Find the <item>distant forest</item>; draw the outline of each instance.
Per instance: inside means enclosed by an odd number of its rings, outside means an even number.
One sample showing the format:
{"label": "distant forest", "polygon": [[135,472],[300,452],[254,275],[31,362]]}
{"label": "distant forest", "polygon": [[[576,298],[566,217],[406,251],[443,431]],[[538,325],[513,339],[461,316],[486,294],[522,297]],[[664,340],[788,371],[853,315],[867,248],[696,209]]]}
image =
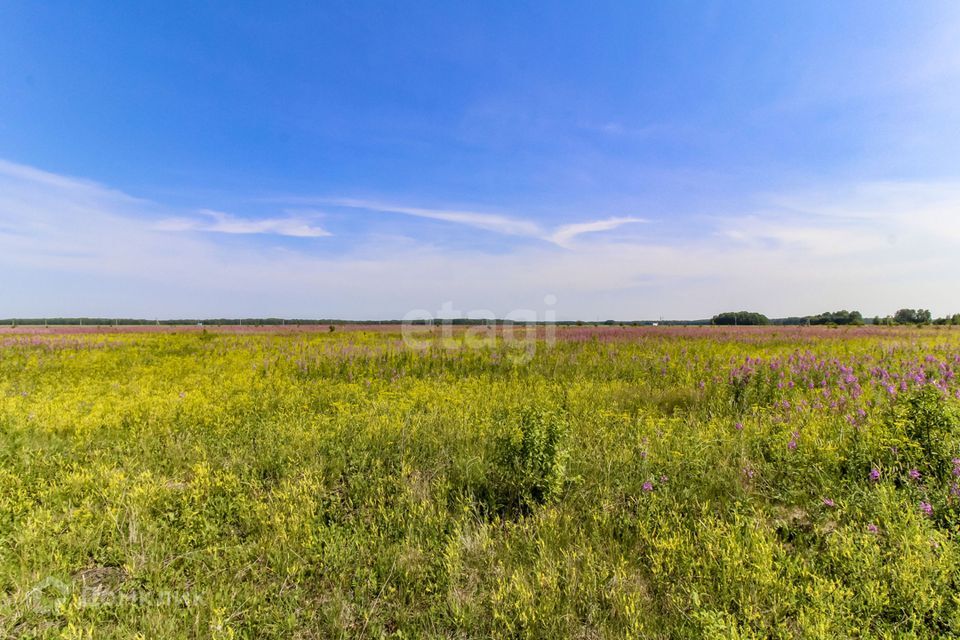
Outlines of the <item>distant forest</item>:
{"label": "distant forest", "polygon": [[923,325],[927,324],[942,325],[960,325],[960,313],[935,319],[929,310],[904,308],[891,315],[883,317],[876,316],[866,320],[859,311],[849,311],[845,310],[823,313],[811,316],[770,319],[760,313],[744,311],[720,313],[710,320],[710,324],[721,325],[829,325],[837,326],[846,325],[858,326],[867,324],[876,325]]}
{"label": "distant forest", "polygon": [[[562,326],[614,325],[645,326],[659,325],[670,326],[713,325],[748,326],[775,325],[826,325],[830,326],[891,325],[960,325],[960,313],[935,319],[929,310],[905,308],[883,317],[864,318],[860,312],[844,310],[797,317],[769,318],[762,313],[747,311],[726,312],[718,314],[709,319],[683,320],[614,320],[594,321],[518,322],[502,319],[495,320],[467,319],[406,321],[414,324],[436,324],[449,323],[455,325],[516,324],[554,324]],[[144,326],[149,325],[172,326],[198,325],[209,326],[256,326],[357,325],[361,324],[376,325],[401,324],[404,320],[347,320],[337,319],[233,318],[177,319],[154,320],[126,318],[85,317],[68,318],[14,318],[0,319],[0,325],[17,326]]]}

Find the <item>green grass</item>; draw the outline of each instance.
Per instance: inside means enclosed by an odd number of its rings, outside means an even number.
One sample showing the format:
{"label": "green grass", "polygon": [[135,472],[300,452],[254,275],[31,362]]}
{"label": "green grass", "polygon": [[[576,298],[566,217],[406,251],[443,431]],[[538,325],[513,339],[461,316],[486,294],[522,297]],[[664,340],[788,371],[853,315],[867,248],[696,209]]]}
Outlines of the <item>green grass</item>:
{"label": "green grass", "polygon": [[[833,337],[763,330],[726,333],[689,331],[636,333],[607,340],[565,340],[540,347],[529,363],[511,359],[506,346],[410,351],[391,333],[118,335],[9,339],[0,350],[0,631],[8,637],[142,638],[420,638],[649,638],[950,637],[960,635],[960,533],[953,458],[960,457],[960,422],[956,397],[960,336],[950,331],[848,331]],[[892,396],[876,369],[905,377],[923,369],[925,379]],[[738,373],[746,357],[763,359]]]}

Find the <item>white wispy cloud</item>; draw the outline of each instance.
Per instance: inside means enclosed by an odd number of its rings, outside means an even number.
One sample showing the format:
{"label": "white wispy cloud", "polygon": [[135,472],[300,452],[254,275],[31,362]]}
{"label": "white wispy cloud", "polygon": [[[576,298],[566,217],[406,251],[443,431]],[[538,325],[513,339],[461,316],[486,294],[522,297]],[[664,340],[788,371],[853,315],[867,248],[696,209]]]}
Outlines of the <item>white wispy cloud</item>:
{"label": "white wispy cloud", "polygon": [[903,259],[909,256],[895,254],[907,247],[920,253],[924,245],[930,246],[935,256],[937,247],[956,245],[960,242],[960,185],[947,182],[879,181],[792,193],[767,195],[763,198],[769,205],[758,212],[713,220],[717,234],[744,244],[802,250],[812,255],[852,255],[870,253],[886,253],[889,260]]}
{"label": "white wispy cloud", "polygon": [[566,247],[570,246],[571,241],[579,235],[604,231],[615,229],[625,224],[650,222],[644,218],[630,217],[613,217],[608,219],[589,222],[564,225],[559,227],[549,235],[546,239],[560,246]]}
{"label": "white wispy cloud", "polygon": [[163,231],[193,231],[232,234],[268,234],[292,237],[311,238],[330,236],[330,232],[302,218],[295,217],[250,219],[237,217],[220,211],[205,209],[197,212],[201,217],[181,217],[169,218],[159,221],[154,228]]}
{"label": "white wispy cloud", "polygon": [[[544,242],[518,243],[506,251],[454,250],[430,242],[367,236],[333,254],[317,252],[312,246],[278,247],[273,242],[229,243],[216,233],[173,233],[157,229],[158,222],[176,217],[169,208],[93,183],[0,161],[0,315],[104,315],[169,316],[280,315],[308,317],[399,318],[412,308],[436,309],[448,299],[465,311],[488,309],[500,317],[517,308],[542,309],[545,294],[555,294],[559,318],[607,318],[704,317],[729,308],[754,308],[773,316],[820,312],[832,308],[857,308],[869,315],[889,313],[902,306],[930,308],[937,314],[960,312],[954,277],[960,267],[960,183],[866,183],[764,196],[762,207],[752,207],[733,217],[702,219],[708,233],[650,237],[602,233],[562,251]],[[608,220],[568,226],[565,241],[613,224]],[[217,217],[205,215],[207,224],[219,224]]]}
{"label": "white wispy cloud", "polygon": [[563,225],[551,230],[545,230],[539,224],[525,219],[497,214],[483,213],[471,211],[411,207],[374,201],[344,198],[325,200],[331,204],[338,206],[407,215],[444,221],[468,226],[507,235],[525,236],[547,241],[563,247],[569,247],[572,241],[579,235],[611,230],[628,223],[649,222],[637,217],[615,217],[599,220]]}
{"label": "white wispy cloud", "polygon": [[393,213],[455,223],[507,235],[538,236],[542,233],[538,225],[530,221],[497,214],[458,210],[438,209],[405,206],[367,200],[344,198],[335,198],[324,201],[337,206],[389,213]]}

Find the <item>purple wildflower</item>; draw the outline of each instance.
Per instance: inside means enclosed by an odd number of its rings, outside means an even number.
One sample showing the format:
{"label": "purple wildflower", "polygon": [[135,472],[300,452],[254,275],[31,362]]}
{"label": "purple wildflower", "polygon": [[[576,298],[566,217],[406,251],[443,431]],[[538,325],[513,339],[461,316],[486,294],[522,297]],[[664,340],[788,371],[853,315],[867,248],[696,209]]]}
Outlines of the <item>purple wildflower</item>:
{"label": "purple wildflower", "polygon": [[792,451],[796,449],[798,444],[797,441],[799,437],[799,433],[795,431],[791,433],[791,439],[788,443],[788,449]]}
{"label": "purple wildflower", "polygon": [[737,422],[735,425],[735,429],[738,431],[742,431],[743,430],[743,426],[742,422]]}
{"label": "purple wildflower", "polygon": [[642,485],[642,490],[648,492],[653,491],[653,485],[649,480]]}
{"label": "purple wildflower", "polygon": [[831,508],[835,506],[835,501],[829,498],[823,498],[822,501],[824,505]]}
{"label": "purple wildflower", "polygon": [[878,533],[879,530],[878,527],[874,524],[871,523],[867,525],[867,531],[874,534]]}
{"label": "purple wildflower", "polygon": [[933,509],[932,505],[929,503],[921,500],[920,504],[920,508],[923,513],[928,516],[932,515]]}
{"label": "purple wildflower", "polygon": [[881,475],[879,470],[876,468],[872,468],[869,474],[869,476],[870,480],[875,481],[873,482],[879,481]]}
{"label": "purple wildflower", "polygon": [[909,477],[913,480],[918,480],[921,476],[920,472],[917,469],[913,468],[914,469],[910,469],[908,473]]}

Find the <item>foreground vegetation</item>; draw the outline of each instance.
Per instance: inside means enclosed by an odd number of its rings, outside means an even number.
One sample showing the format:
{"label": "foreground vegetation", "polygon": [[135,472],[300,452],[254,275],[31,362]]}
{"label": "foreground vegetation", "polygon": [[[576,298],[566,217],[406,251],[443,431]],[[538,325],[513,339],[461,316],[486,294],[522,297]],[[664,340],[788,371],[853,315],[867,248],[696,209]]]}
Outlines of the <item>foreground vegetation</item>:
{"label": "foreground vegetation", "polygon": [[392,332],[123,334],[0,336],[0,633],[12,637],[142,638],[387,637],[647,637],[947,637],[960,635],[960,412],[960,333],[947,329],[560,329],[555,345],[540,344],[530,360],[508,343],[411,350]]}

